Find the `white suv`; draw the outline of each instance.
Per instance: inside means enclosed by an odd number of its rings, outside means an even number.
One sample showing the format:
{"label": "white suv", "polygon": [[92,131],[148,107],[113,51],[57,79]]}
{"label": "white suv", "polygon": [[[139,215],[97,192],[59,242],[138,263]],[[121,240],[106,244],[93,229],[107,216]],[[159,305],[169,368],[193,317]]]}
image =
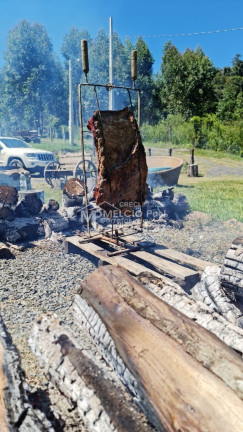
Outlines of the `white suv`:
{"label": "white suv", "polygon": [[38,172],[43,175],[45,167],[48,163],[56,160],[54,154],[51,152],[33,148],[28,144],[22,140],[17,138],[11,137],[0,137],[0,167],[17,168],[24,168],[31,172]]}

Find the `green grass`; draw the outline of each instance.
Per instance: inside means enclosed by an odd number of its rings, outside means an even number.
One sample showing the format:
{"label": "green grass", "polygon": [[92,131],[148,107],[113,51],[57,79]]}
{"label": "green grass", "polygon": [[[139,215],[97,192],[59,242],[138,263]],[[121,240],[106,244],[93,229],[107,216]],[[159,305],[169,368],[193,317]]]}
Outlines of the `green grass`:
{"label": "green grass", "polygon": [[[181,193],[186,196],[190,204],[191,210],[204,212],[208,214],[213,218],[224,220],[228,220],[234,218],[243,222],[243,176],[238,177],[234,174],[234,170],[242,167],[243,160],[238,156],[227,153],[208,150],[195,149],[195,163],[199,163],[199,177],[191,178],[187,177],[184,164],[179,180],[179,184],[174,190],[176,194]],[[77,142],[72,148],[62,140],[55,140],[51,142],[47,140],[43,140],[42,144],[34,146],[37,147],[57,152],[63,151],[70,152],[80,152],[80,144]],[[62,191],[52,188],[43,181],[37,187],[44,190],[46,203],[50,198],[56,199],[61,205],[62,199]],[[214,165],[218,166],[231,168],[232,175],[228,175],[213,177],[209,177],[208,172]],[[173,156],[181,158],[185,162],[189,162],[190,158],[190,153],[189,149],[173,147]],[[168,142],[167,146],[159,147],[151,151],[153,155],[167,154],[166,149],[171,148]],[[89,140],[88,145],[84,148],[90,151],[92,147],[92,140]]]}
{"label": "green grass", "polygon": [[[63,139],[53,139],[53,141],[52,141],[48,138],[42,138],[40,144],[36,144],[32,143],[31,144],[34,148],[41,149],[54,152],[56,154],[60,153],[61,152],[65,152],[76,153],[81,152],[81,146],[80,142],[76,138],[73,145],[71,147],[68,141],[65,142]],[[90,152],[92,151],[93,143],[92,138],[90,139],[85,139],[84,142],[85,146],[85,150],[86,152]]]}
{"label": "green grass", "polygon": [[185,195],[189,202],[191,210],[196,211],[200,211],[208,214],[213,218],[224,220],[228,220],[234,218],[242,222],[243,222],[243,180],[238,180],[232,177],[220,179],[218,178],[211,179],[205,178],[188,178],[183,179],[184,176],[179,180],[181,184],[174,188],[175,193],[181,193]]}

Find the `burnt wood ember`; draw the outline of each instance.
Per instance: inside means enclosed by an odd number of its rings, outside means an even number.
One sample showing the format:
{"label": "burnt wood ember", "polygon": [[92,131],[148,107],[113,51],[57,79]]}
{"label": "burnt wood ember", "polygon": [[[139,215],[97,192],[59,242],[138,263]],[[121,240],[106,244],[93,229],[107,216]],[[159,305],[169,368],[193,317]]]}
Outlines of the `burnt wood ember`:
{"label": "burnt wood ember", "polygon": [[132,113],[127,107],[119,111],[100,111],[96,111],[93,116],[88,122],[87,126],[93,133],[98,161],[98,174],[97,185],[95,191],[95,197],[96,203],[106,210],[112,210],[114,206],[123,213],[131,212],[132,208],[140,203],[143,203],[146,197],[146,182],[148,169],[147,168],[145,151],[141,139],[137,124]]}
{"label": "burnt wood ember", "polygon": [[[240,429],[243,420],[242,405],[238,392],[242,380],[242,362],[239,356],[209,333],[161,302],[144,288],[124,270],[108,266],[104,266],[95,271],[82,282],[80,292],[81,298],[87,302],[88,307],[84,308],[86,315],[91,310],[91,315],[87,317],[89,327],[93,325],[93,333],[100,343],[106,344],[110,357],[114,359],[113,366],[121,370],[121,375],[128,377],[128,381],[134,386],[141,404],[144,408],[151,421],[160,430],[173,431],[177,430],[214,431],[224,430],[229,432]],[[100,317],[110,336],[113,340],[113,345],[103,336],[96,334],[101,330]],[[220,363],[224,370],[231,370],[232,363],[237,370],[229,379],[221,375],[222,370]],[[121,358],[135,380],[130,380],[124,367],[119,363]],[[219,365],[215,365],[215,355],[219,361]],[[92,308],[96,315],[91,320]],[[213,369],[219,367],[218,372]],[[234,381],[233,388],[229,388]],[[224,368],[225,362],[229,364]],[[151,405],[153,409],[151,414]]]}

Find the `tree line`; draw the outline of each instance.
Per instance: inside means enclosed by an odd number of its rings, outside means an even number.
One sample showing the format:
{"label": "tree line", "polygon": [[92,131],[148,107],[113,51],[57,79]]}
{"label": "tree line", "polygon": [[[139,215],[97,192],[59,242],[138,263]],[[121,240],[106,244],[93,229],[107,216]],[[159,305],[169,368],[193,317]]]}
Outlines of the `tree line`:
{"label": "tree line", "polygon": [[[233,58],[232,67],[217,69],[200,48],[193,50],[188,49],[182,54],[172,42],[167,42],[164,46],[160,72],[153,75],[154,59],[144,40],[140,36],[134,45],[129,39],[122,43],[118,35],[113,33],[113,73],[115,85],[132,87],[130,72],[130,56],[133,49],[137,49],[138,65],[138,75],[136,87],[141,89],[141,119],[146,140],[154,140],[160,133],[160,140],[176,141],[174,136],[179,127],[184,130],[190,144],[203,147],[209,144],[216,149],[227,149],[238,153],[243,141],[242,121],[243,115],[243,62],[239,53]],[[78,127],[78,102],[77,87],[80,82],[85,82],[80,59],[81,55],[80,41],[85,38],[88,42],[90,71],[88,77],[90,83],[105,84],[109,82],[109,39],[104,30],[100,30],[95,38],[91,37],[86,29],[72,28],[64,38],[61,50],[63,61],[58,58],[54,52],[52,44],[46,30],[42,25],[23,20],[9,32],[3,66],[0,72],[0,128],[6,135],[17,129],[38,129],[43,133],[45,127],[68,125],[68,85],[69,63],[71,59],[74,100],[74,119]],[[96,107],[94,94],[87,88],[84,100],[84,107],[89,117]],[[117,109],[129,103],[127,92],[121,92],[114,95]],[[99,93],[101,108],[106,109],[108,105],[108,94],[106,90]],[[230,137],[224,143],[227,132]],[[238,133],[229,133],[230,128]]]}

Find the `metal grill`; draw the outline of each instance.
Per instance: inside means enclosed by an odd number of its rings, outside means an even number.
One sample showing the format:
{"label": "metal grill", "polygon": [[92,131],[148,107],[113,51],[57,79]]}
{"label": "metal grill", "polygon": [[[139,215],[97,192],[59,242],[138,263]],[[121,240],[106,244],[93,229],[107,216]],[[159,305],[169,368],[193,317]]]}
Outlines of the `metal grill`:
{"label": "metal grill", "polygon": [[49,154],[38,154],[38,159],[44,161],[52,161],[53,159],[53,155]]}

